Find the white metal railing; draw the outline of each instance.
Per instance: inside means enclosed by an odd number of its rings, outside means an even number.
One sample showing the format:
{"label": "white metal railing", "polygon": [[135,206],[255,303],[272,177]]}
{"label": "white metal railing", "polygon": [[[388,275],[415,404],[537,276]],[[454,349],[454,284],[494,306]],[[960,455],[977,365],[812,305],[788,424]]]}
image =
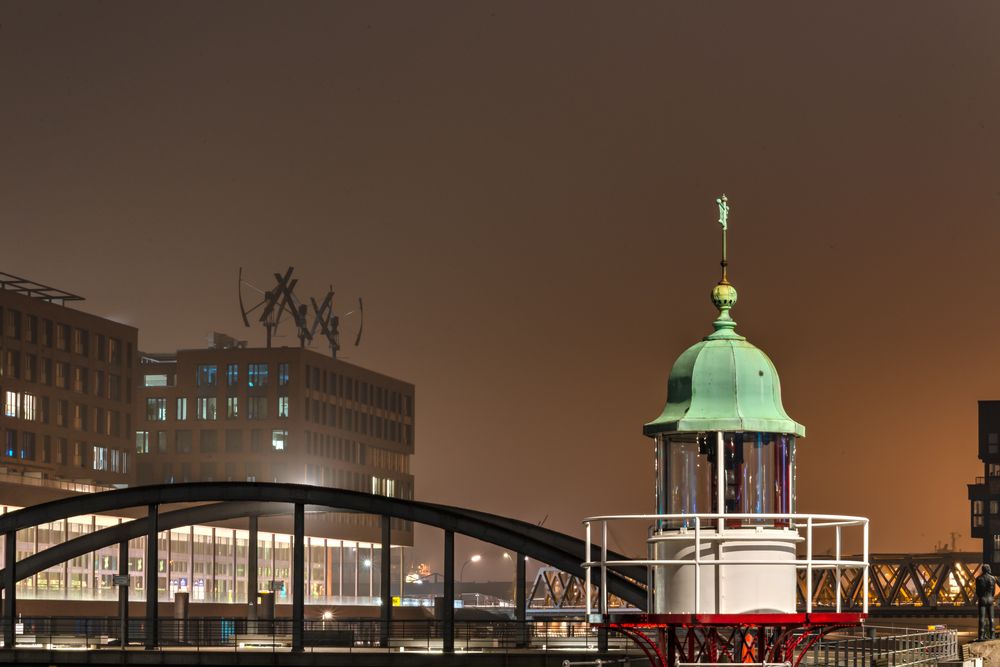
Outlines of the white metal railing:
{"label": "white metal railing", "polygon": [[[813,571],[819,569],[836,569],[836,612],[842,612],[840,577],[842,568],[860,568],[862,572],[862,601],[863,613],[868,614],[869,570],[869,520],[865,517],[817,514],[702,513],[698,514],[658,514],[599,516],[589,517],[583,520],[586,534],[585,571],[587,614],[589,618],[592,613],[592,568],[600,567],[599,613],[606,615],[608,608],[607,571],[609,566],[628,566],[691,565],[695,566],[694,589],[695,614],[701,613],[701,566],[714,565],[718,567],[756,565],[794,565],[798,569],[806,569],[806,613],[813,613]],[[693,522],[694,559],[650,559],[608,560],[608,521],[628,521],[632,520],[654,521],[658,524],[674,521]],[[712,540],[736,539],[754,529],[769,526],[752,524],[734,528],[725,528],[725,522],[730,521],[784,521],[796,535],[799,529],[805,528],[805,555],[793,561],[773,559],[724,560],[720,558],[701,558],[701,540],[706,539],[704,522],[708,522]],[[861,528],[862,548],[861,560],[848,560],[841,557],[843,528]],[[814,529],[834,529],[834,557],[817,559],[813,555]],[[592,547],[592,526],[595,522],[601,524],[600,561],[591,561]],[[692,532],[691,527],[663,532]]]}

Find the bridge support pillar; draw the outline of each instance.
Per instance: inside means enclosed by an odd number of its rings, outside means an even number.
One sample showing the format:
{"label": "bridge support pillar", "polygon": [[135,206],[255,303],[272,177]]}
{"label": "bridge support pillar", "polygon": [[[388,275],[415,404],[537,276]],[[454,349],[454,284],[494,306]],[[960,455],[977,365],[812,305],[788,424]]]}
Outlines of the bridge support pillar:
{"label": "bridge support pillar", "polygon": [[526,593],[526,566],[525,555],[519,551],[515,556],[516,560],[515,567],[515,589],[514,593],[515,613],[515,620],[518,626],[517,643],[517,647],[522,647],[527,646],[528,640],[526,610],[527,606]]}
{"label": "bridge support pillar", "polygon": [[381,549],[380,582],[381,619],[380,643],[382,647],[388,647],[390,638],[390,628],[392,613],[391,578],[391,517],[384,514],[381,518]]}
{"label": "bridge support pillar", "polygon": [[146,650],[154,650],[158,645],[158,525],[158,504],[150,504],[148,508],[146,542],[146,554],[144,566],[145,573],[146,617],[145,621],[146,625],[144,646]]}
{"label": "bridge support pillar", "polygon": [[294,533],[293,554],[292,591],[292,652],[301,652],[304,648],[304,634],[305,558],[304,529],[304,504],[295,502],[293,527]]}
{"label": "bridge support pillar", "polygon": [[248,516],[249,522],[248,531],[249,529],[247,560],[247,592],[248,614],[249,620],[257,620],[257,603],[259,590],[258,577],[258,517],[255,513]]}
{"label": "bridge support pillar", "polygon": [[4,549],[4,574],[3,627],[4,649],[11,649],[15,647],[16,601],[16,574],[15,570],[16,564],[16,529],[5,534]]}
{"label": "bridge support pillar", "polygon": [[455,620],[454,621],[455,582],[454,532],[446,529],[444,535],[444,582],[442,619],[443,629],[443,652],[448,653],[454,653],[454,648]]}
{"label": "bridge support pillar", "polygon": [[[119,646],[124,649],[127,645],[129,640],[128,635],[129,601],[129,584],[118,585],[119,601],[120,629]],[[129,540],[124,540],[119,543],[118,564],[118,575],[128,577],[129,573]]]}

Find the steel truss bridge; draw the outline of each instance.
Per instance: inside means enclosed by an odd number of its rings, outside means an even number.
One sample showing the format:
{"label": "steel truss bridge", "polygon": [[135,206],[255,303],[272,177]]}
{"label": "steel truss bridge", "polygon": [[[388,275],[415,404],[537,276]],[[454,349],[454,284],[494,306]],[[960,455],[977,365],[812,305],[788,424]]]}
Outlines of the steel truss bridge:
{"label": "steel truss bridge", "polygon": [[[978,552],[936,552],[927,554],[870,554],[869,603],[870,615],[875,617],[912,616],[976,616],[975,578],[981,573],[982,555]],[[552,567],[539,568],[529,596],[529,613],[582,613],[586,606],[586,590],[583,580],[575,574]],[[838,578],[834,569],[820,569],[813,572],[813,609],[835,608],[836,602],[836,585],[840,585],[843,609],[861,610],[861,572],[857,569],[844,569]],[[804,569],[798,572],[798,600],[800,609],[806,608],[806,573]],[[613,594],[608,601],[611,608],[629,607],[629,602]],[[598,592],[593,591],[591,605],[596,608]],[[645,576],[638,580],[645,586]]]}

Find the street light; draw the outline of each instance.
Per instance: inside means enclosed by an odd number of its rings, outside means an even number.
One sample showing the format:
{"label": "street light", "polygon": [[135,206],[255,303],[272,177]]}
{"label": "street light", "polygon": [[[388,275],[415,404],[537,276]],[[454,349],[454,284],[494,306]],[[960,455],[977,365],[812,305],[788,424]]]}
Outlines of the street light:
{"label": "street light", "polygon": [[459,581],[464,584],[464,570],[467,565],[471,563],[477,563],[482,560],[482,556],[478,554],[474,554],[464,563],[460,571],[460,576]]}

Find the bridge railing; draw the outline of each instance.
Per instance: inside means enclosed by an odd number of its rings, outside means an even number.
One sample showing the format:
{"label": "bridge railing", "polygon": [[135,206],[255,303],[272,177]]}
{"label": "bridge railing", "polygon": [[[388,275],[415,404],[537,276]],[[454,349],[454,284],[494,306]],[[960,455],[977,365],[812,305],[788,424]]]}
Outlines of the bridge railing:
{"label": "bridge railing", "polygon": [[[838,581],[843,568],[859,568],[862,573],[862,612],[868,614],[869,574],[868,554],[869,548],[869,520],[864,517],[840,515],[758,513],[702,513],[688,514],[613,515],[589,517],[583,520],[586,532],[584,569],[588,618],[592,613],[592,568],[599,569],[599,613],[608,613],[608,567],[641,566],[693,566],[695,574],[693,578],[694,613],[701,613],[701,567],[706,566],[724,567],[755,565],[792,565],[806,572],[806,613],[813,612],[813,571],[825,569],[834,570]],[[665,533],[687,533],[694,542],[691,559],[641,559],[617,560],[608,558],[608,523],[624,521],[644,521],[656,526],[684,526],[676,529],[659,531]],[[732,535],[737,540],[741,532],[769,526],[761,524],[781,525],[798,536],[799,529],[805,532],[804,554],[793,561],[770,558],[743,559],[702,556],[702,543]],[[843,558],[844,528],[853,528],[861,532],[862,553],[859,558]],[[833,530],[834,556],[817,557],[814,536],[816,530]],[[594,523],[600,527],[600,560],[591,560]],[[843,611],[840,586],[836,590],[835,608],[837,612]]]}
{"label": "bridge railing", "polygon": [[[303,622],[303,645],[306,650],[336,649],[353,651],[387,650],[441,651],[445,636],[444,622],[439,620],[392,620],[387,633],[383,633],[383,622],[378,619],[336,619],[332,620],[308,620]],[[284,651],[291,648],[294,623],[291,619],[251,620],[240,618],[193,618],[189,619],[160,619],[157,623],[157,646],[164,649],[215,649]],[[584,620],[510,621],[501,619],[482,621],[455,621],[455,649],[468,650],[549,649],[565,648],[592,649],[599,647],[599,632]],[[114,617],[22,617],[15,639],[17,649],[116,649],[123,645],[121,619]],[[125,645],[145,645],[149,627],[143,618],[129,619]],[[609,648],[625,650],[632,646],[626,638],[613,635],[609,639]]]}

